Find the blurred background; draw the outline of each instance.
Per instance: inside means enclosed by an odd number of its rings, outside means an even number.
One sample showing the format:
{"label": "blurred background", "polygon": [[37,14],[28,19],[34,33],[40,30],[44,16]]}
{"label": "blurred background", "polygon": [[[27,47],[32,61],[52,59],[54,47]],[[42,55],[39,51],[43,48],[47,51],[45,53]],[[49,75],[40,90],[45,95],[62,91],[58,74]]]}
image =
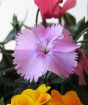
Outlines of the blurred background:
{"label": "blurred background", "polygon": [[[12,27],[10,23],[11,23],[13,15],[16,14],[18,18],[18,19],[22,21],[27,13],[27,17],[25,23],[26,25],[33,26],[35,21],[35,17],[37,8],[35,4],[34,5],[34,0],[0,0],[0,41],[4,40],[4,39],[6,36],[8,32],[9,32]],[[87,17],[87,11],[86,13],[87,9],[86,11],[87,7],[87,0],[77,0],[77,4],[75,8],[70,10],[69,12],[75,16],[76,16],[77,20],[77,21],[81,19],[81,18],[85,16]],[[40,19],[39,19],[40,21],[42,20]]]}
{"label": "blurred background", "polygon": [[[11,21],[12,23],[12,18],[14,14],[17,15],[18,19],[18,20],[23,21],[26,15],[26,17],[25,24],[29,26],[33,26],[35,23],[35,19],[37,8],[35,4],[34,5],[34,0],[0,0],[0,42],[2,42],[5,38],[11,29],[12,28]],[[77,19],[77,21],[78,21],[85,16],[86,16],[87,19],[87,0],[77,0],[77,4],[75,8],[74,8],[69,11],[67,11],[74,15]],[[13,49],[15,48],[15,46],[14,42],[11,42],[7,44],[6,47],[6,48]],[[54,21],[54,22],[57,20],[53,19],[51,20],[47,20],[50,21]],[[41,21],[41,17],[39,17],[39,21]]]}

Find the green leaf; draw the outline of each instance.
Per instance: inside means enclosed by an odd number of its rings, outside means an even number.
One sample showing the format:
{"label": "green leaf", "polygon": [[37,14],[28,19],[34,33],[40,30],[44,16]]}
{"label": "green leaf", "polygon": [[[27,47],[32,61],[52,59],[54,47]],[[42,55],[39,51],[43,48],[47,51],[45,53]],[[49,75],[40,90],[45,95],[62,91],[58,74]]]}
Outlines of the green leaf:
{"label": "green leaf", "polygon": [[23,25],[24,20],[22,23],[19,22],[16,15],[14,15],[12,21],[12,23],[11,23],[13,27],[13,28],[9,33],[3,42],[5,44],[11,41],[12,40],[14,40],[17,34],[21,29]]}
{"label": "green leaf", "polygon": [[59,84],[65,81],[67,79],[57,76],[59,75],[53,74],[55,73],[48,72],[46,75],[47,79],[50,84]]}
{"label": "green leaf", "polygon": [[87,41],[84,43],[82,43],[82,47],[87,57],[88,55],[88,29],[87,31],[83,37],[83,41]]}
{"label": "green leaf", "polygon": [[13,24],[12,22],[13,27],[16,27],[17,24],[19,27],[19,22],[16,15],[14,15],[13,18]]}
{"label": "green leaf", "polygon": [[11,41],[12,40],[14,40],[17,33],[16,29],[12,29],[8,35],[7,36],[3,43],[5,44]]}
{"label": "green leaf", "polygon": [[76,20],[74,16],[69,13],[65,13],[63,16],[64,25],[68,27],[71,27],[76,25]]}
{"label": "green leaf", "polygon": [[88,22],[85,22],[85,17],[79,21],[76,25],[70,28],[70,32],[71,31],[73,35],[73,38],[76,42],[83,34],[83,32],[84,34],[86,30],[87,32]]}
{"label": "green leaf", "polygon": [[[85,18],[84,18],[80,20],[76,25],[77,26],[71,27],[71,32],[73,32],[73,36],[74,40],[78,43],[80,42],[82,47],[82,48],[87,56],[88,56],[88,20],[86,23]],[[81,36],[83,36],[83,40],[81,41],[78,41]]]}
{"label": "green leaf", "polygon": [[6,105],[4,103],[4,99],[2,97],[0,100],[0,105]]}
{"label": "green leaf", "polygon": [[[11,70],[11,68],[14,67],[13,63],[12,62],[13,58],[12,55],[13,51],[11,50],[4,50],[0,51],[2,52],[2,59],[0,63],[0,75],[8,71],[12,71]],[[10,67],[10,70],[9,69]]]}
{"label": "green leaf", "polygon": [[[88,30],[88,27],[85,29],[78,35],[77,36],[75,39],[76,42],[82,35],[85,35],[86,35]],[[83,37],[84,37],[85,36],[83,36]]]}
{"label": "green leaf", "polygon": [[84,40],[76,42],[79,43],[85,43],[83,44],[88,43],[88,40]]}
{"label": "green leaf", "polygon": [[[84,24],[85,24],[85,17],[80,20],[77,24],[75,28],[75,31],[81,30],[82,28],[84,28]],[[80,29],[81,28],[81,29]]]}

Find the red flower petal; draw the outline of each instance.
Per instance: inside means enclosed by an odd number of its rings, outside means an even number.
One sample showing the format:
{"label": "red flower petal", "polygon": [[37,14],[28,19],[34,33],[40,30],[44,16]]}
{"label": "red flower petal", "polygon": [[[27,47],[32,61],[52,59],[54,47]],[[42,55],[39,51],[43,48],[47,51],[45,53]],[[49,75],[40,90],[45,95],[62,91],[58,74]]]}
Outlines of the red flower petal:
{"label": "red flower petal", "polygon": [[60,18],[62,15],[61,11],[61,7],[59,6],[57,6],[55,11],[54,14],[55,19],[56,18]]}
{"label": "red flower petal", "polygon": [[35,0],[35,3],[39,8],[42,14],[43,18],[52,18],[54,14],[55,10],[57,7],[59,3],[63,2],[63,0]]}
{"label": "red flower petal", "polygon": [[43,17],[43,18],[48,19],[53,17],[58,18],[60,18],[63,14],[65,12],[69,9],[75,6],[76,2],[76,0],[67,0],[62,8],[58,5],[64,1],[62,0],[35,0],[35,4],[37,5],[40,10]]}
{"label": "red flower petal", "polygon": [[62,12],[62,14],[66,12],[68,9],[73,8],[76,4],[76,0],[67,0],[64,5],[61,12]]}
{"label": "red flower petal", "polygon": [[83,51],[80,49],[77,50],[77,51],[79,54],[79,58],[78,67],[77,67],[75,72],[79,77],[79,85],[86,85],[85,77],[84,76],[84,72],[87,73],[88,73],[88,59],[85,55]]}

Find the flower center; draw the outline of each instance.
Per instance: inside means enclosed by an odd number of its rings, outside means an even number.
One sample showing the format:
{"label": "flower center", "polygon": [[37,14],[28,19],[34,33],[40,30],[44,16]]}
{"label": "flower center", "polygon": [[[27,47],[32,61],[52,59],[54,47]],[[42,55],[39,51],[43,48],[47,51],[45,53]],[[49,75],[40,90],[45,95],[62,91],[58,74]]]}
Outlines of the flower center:
{"label": "flower center", "polygon": [[49,50],[48,46],[49,42],[50,41],[46,40],[43,42],[42,50],[43,49],[44,54],[48,54]]}
{"label": "flower center", "polygon": [[46,47],[44,50],[44,54],[48,54],[49,51]]}
{"label": "flower center", "polygon": [[49,44],[47,40],[45,40],[45,41],[41,43],[37,43],[36,50],[39,54],[41,54],[45,55],[49,53]]}

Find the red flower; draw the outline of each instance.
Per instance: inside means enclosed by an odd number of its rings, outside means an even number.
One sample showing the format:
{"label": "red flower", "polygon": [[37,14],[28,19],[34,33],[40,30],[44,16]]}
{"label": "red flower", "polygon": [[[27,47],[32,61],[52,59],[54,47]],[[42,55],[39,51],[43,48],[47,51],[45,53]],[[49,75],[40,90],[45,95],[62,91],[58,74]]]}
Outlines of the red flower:
{"label": "red flower", "polygon": [[79,77],[79,85],[86,85],[86,82],[84,76],[84,72],[87,73],[88,73],[88,59],[85,55],[83,51],[80,49],[79,48],[77,52],[79,53],[79,60],[78,67],[77,67],[75,72]]}
{"label": "red flower", "polygon": [[76,2],[76,0],[66,0],[66,1],[63,7],[62,8],[59,4],[63,2],[63,0],[35,0],[36,5],[38,6],[40,10],[43,17],[43,18],[48,19],[54,17],[55,18],[59,18],[69,9],[75,6]]}

